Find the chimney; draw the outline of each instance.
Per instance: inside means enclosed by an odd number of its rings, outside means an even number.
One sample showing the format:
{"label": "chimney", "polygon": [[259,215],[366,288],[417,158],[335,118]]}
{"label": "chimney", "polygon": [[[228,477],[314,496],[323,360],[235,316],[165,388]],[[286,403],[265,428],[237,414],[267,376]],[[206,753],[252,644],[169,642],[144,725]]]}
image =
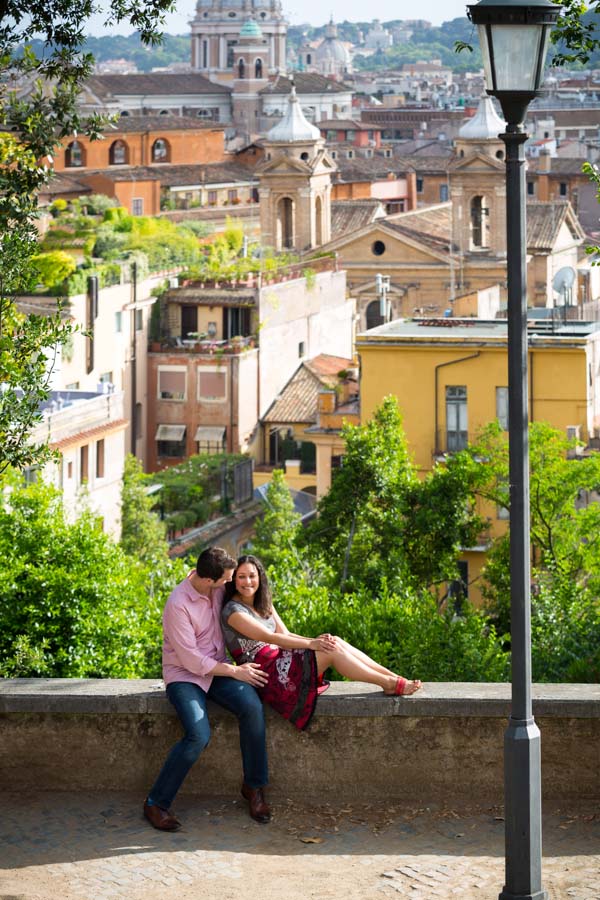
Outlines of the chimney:
{"label": "chimney", "polygon": [[552,158],[549,150],[545,148],[540,151],[538,165],[538,172],[547,173],[551,171],[552,165]]}

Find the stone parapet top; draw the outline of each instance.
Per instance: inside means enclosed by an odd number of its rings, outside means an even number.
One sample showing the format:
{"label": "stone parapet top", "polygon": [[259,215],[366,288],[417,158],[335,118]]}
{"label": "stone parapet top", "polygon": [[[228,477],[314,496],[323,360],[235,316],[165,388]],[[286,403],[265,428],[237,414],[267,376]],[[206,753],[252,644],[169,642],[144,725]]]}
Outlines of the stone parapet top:
{"label": "stone parapet top", "polygon": [[[369,717],[401,716],[417,718],[430,717],[507,717],[510,713],[510,685],[498,683],[425,683],[422,691],[411,697],[387,697],[376,687],[360,683],[334,682],[318,701],[316,716]],[[175,715],[165,696],[163,682],[158,680],[84,679],[0,679],[0,713],[99,714],[142,714]],[[541,717],[600,718],[600,684],[564,684],[534,684],[532,691],[534,716]]]}

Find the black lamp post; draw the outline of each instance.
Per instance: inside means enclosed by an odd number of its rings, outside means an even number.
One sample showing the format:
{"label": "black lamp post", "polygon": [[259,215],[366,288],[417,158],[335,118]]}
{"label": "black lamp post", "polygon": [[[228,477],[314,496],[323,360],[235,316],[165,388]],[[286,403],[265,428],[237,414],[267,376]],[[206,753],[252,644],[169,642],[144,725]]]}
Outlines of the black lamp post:
{"label": "black lamp post", "polygon": [[509,424],[512,695],[511,713],[504,740],[505,786],[505,884],[499,900],[548,900],[541,882],[541,792],[540,733],[532,715],[531,678],[530,558],[527,318],[525,179],[524,143],[527,139],[523,124],[528,105],[539,92],[550,32],[558,17],[561,8],[548,0],[530,0],[526,4],[514,0],[483,0],[468,8],[469,17],[478,28],[488,94],[497,98],[507,123],[507,131],[501,137],[506,147],[506,178]]}

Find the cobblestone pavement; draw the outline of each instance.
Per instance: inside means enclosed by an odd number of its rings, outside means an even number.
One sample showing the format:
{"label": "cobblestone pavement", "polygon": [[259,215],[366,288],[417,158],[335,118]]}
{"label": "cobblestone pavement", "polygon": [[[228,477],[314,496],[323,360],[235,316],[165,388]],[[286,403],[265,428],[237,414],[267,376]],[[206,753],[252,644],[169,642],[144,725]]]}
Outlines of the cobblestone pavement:
{"label": "cobblestone pavement", "polygon": [[[141,817],[141,798],[128,795],[42,793],[34,797],[4,794],[0,827],[0,900],[157,900],[168,896],[176,900],[299,900],[345,898],[352,900],[386,900],[390,898],[496,900],[504,882],[504,825],[501,809],[406,809],[394,804],[327,806],[312,807],[285,801],[276,804],[272,823],[263,827],[249,820],[243,800],[200,800],[182,797],[176,808],[185,826],[176,834],[162,834],[152,829]],[[562,810],[544,815],[544,883],[550,900],[600,900],[600,814],[592,807],[572,815]]]}

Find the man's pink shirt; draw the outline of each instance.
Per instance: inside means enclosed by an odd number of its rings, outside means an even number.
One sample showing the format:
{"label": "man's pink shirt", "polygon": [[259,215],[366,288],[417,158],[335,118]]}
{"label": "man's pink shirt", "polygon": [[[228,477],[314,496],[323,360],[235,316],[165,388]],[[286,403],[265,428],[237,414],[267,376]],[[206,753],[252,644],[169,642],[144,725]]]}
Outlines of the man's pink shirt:
{"label": "man's pink shirt", "polygon": [[168,599],[163,612],[163,651],[162,655],[163,679],[166,684],[178,681],[192,682],[200,686],[203,690],[208,691],[213,677],[210,673],[217,663],[227,662],[225,646],[220,621],[220,616],[224,593],[222,586],[213,590],[210,597],[195,590],[189,576],[175,587]]}

